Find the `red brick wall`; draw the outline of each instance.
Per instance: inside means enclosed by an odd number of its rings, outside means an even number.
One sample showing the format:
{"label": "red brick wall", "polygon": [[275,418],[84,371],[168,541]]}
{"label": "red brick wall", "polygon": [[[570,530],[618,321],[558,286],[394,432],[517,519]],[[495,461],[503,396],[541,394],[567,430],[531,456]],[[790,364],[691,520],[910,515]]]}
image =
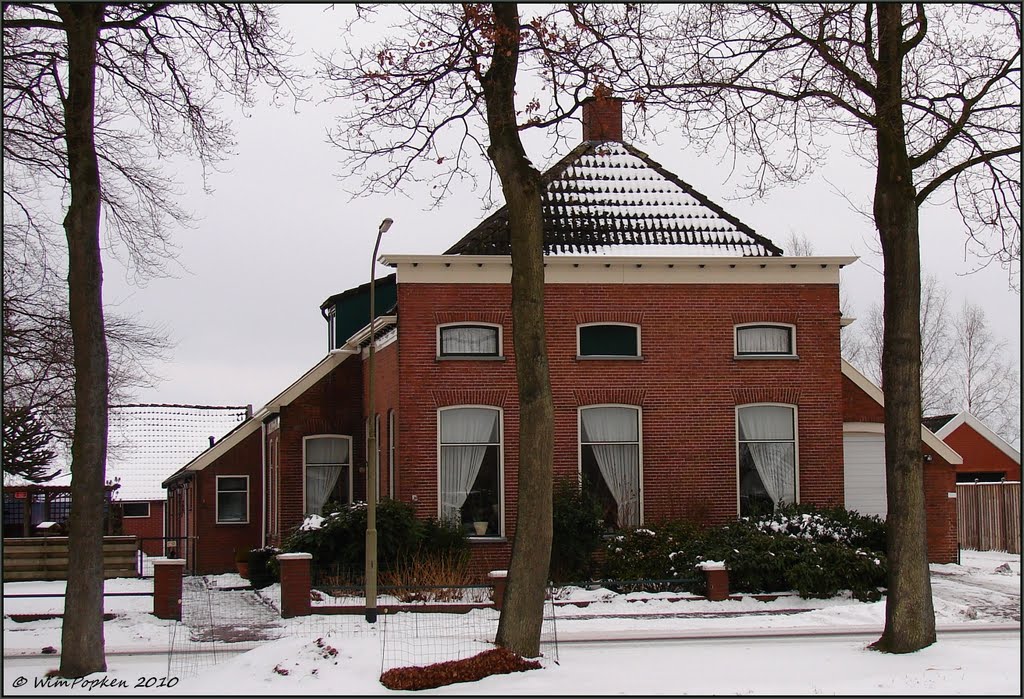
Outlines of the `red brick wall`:
{"label": "red brick wall", "polygon": [[957,466],[957,471],[961,473],[992,472],[1005,471],[1007,481],[1019,481],[1021,477],[1021,466],[971,427],[966,424],[962,424],[942,440],[963,457],[963,464]]}
{"label": "red brick wall", "polygon": [[[230,572],[235,570],[235,551],[241,549],[251,549],[261,546],[262,518],[262,463],[261,430],[257,429],[238,444],[196,475],[197,495],[195,519],[198,538],[196,543],[197,555],[196,570],[200,574]],[[217,476],[249,476],[248,524],[220,524],[216,522]]]}
{"label": "red brick wall", "polygon": [[357,499],[365,496],[365,450],[361,400],[362,390],[361,360],[356,356],[349,356],[328,374],[290,404],[280,409],[280,514],[279,531],[282,539],[303,521],[303,437],[315,435],[343,435],[352,437],[353,486]]}
{"label": "red brick wall", "polygon": [[163,556],[163,542],[157,539],[164,537],[164,500],[150,501],[150,516],[142,518],[138,517],[123,517],[122,522],[122,529],[125,535],[134,535],[142,539],[154,539],[149,541],[141,541],[142,549],[147,556]]}
{"label": "red brick wall", "polygon": [[849,377],[843,376],[842,381],[843,405],[843,422],[860,422],[884,424],[884,407],[862,390]]}
{"label": "red brick wall", "polygon": [[[644,521],[649,522],[700,514],[710,523],[726,522],[738,516],[735,406],[755,402],[784,402],[798,406],[800,501],[839,505],[843,498],[841,385],[837,286],[824,285],[557,285],[548,285],[545,318],[555,412],[555,478],[575,478],[578,472],[577,407],[603,402],[641,406]],[[437,517],[437,408],[461,403],[503,407],[505,503],[504,508],[505,535],[511,541],[517,504],[518,416],[509,286],[477,284],[408,284],[399,286],[401,395],[399,408],[401,499],[408,501],[415,495],[418,516]],[[436,324],[461,320],[500,323],[505,361],[436,360]],[[643,360],[577,360],[576,325],[604,321],[640,323]],[[798,360],[734,360],[733,325],[753,321],[796,323]],[[473,543],[475,561],[481,570],[506,567],[509,543]]]}
{"label": "red brick wall", "polygon": [[924,472],[925,501],[927,524],[927,545],[929,561],[933,563],[956,563],[958,556],[957,523],[957,500],[948,496],[956,492],[955,481],[956,468],[937,455],[931,448],[924,446],[923,451],[925,455],[931,456],[931,461],[925,463]]}
{"label": "red brick wall", "polygon": [[[955,498],[949,498],[948,494],[955,491],[955,468],[926,445],[922,443],[922,454],[931,457],[931,462],[925,461],[924,472],[925,503],[927,522],[928,552],[929,560],[934,563],[944,563],[955,562],[957,558],[957,515]],[[884,424],[884,408],[847,377],[842,376],[844,422],[864,422]]]}
{"label": "red brick wall", "polygon": [[[398,342],[394,342],[374,352],[374,414],[380,416],[379,450],[380,496],[387,499],[389,493],[388,412],[392,409],[396,410],[396,425],[398,404],[399,384]],[[369,363],[365,358],[362,362],[364,395],[363,405],[369,406]],[[361,474],[359,492],[365,497],[367,481],[365,468]],[[359,448],[365,459],[365,442],[360,442]],[[369,416],[370,412],[366,410],[363,414],[364,420]],[[395,499],[401,499],[397,490]]]}

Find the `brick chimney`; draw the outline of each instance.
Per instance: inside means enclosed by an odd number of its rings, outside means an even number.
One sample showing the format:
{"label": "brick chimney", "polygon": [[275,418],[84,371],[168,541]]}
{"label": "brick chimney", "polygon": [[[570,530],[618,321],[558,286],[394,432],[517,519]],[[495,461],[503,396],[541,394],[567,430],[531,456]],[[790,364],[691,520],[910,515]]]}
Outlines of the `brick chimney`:
{"label": "brick chimney", "polygon": [[583,103],[583,141],[622,141],[622,99],[608,96],[595,96],[586,99]]}

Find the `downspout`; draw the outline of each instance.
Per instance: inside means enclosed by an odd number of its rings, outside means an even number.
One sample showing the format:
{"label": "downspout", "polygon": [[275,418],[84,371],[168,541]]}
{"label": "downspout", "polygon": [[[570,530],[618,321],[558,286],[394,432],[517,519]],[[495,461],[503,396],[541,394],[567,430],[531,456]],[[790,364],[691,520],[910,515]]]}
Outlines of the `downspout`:
{"label": "downspout", "polygon": [[266,423],[261,421],[261,500],[262,504],[261,529],[261,548],[266,548],[267,516],[267,494],[266,490],[267,472],[266,428]]}

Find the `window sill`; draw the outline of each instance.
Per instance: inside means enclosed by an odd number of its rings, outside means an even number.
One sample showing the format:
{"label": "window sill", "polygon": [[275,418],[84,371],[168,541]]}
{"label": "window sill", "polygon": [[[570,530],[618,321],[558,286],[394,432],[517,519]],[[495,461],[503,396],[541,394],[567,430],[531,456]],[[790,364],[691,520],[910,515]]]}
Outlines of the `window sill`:
{"label": "window sill", "polygon": [[469,544],[478,544],[501,543],[507,543],[507,538],[500,536],[489,537],[485,536],[473,536],[465,538]]}
{"label": "window sill", "polygon": [[576,361],[606,361],[610,360],[615,361],[642,361],[646,358],[642,355],[633,356],[621,355],[576,355]]}
{"label": "window sill", "polygon": [[739,361],[762,360],[799,360],[799,356],[794,354],[766,354],[762,355],[734,355],[733,359]]}
{"label": "window sill", "polygon": [[248,521],[216,521],[215,524],[218,525],[247,525],[251,523]]}
{"label": "window sill", "polygon": [[492,362],[497,361],[506,361],[506,356],[438,356],[434,358],[437,361],[488,361]]}

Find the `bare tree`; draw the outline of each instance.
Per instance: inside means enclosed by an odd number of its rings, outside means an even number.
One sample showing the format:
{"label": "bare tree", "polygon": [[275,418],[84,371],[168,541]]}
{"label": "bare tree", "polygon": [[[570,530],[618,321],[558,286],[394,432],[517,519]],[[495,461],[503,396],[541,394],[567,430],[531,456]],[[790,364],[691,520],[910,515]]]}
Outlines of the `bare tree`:
{"label": "bare tree", "polygon": [[34,186],[43,182],[66,193],[64,227],[68,253],[68,310],[73,351],[75,412],[72,457],[69,571],[62,636],[60,675],[73,678],[104,670],[102,521],[109,389],[107,336],[102,296],[101,223],[120,240],[131,264],[142,272],[154,270],[169,251],[167,223],[187,218],[174,204],[172,182],[154,165],[159,158],[178,151],[197,156],[205,164],[213,163],[232,145],[228,124],[218,114],[213,96],[226,92],[249,104],[261,81],[276,87],[291,84],[289,73],[279,65],[283,42],[271,10],[259,5],[137,3],[108,5],[99,3],[9,4],[3,6],[5,203],[24,212],[29,225],[37,225],[46,203],[33,198]]}
{"label": "bare tree", "polygon": [[[920,317],[921,352],[921,414],[932,414],[949,409],[954,400],[950,377],[955,345],[951,318],[948,310],[949,292],[934,275],[929,274],[924,277],[921,288]],[[885,389],[882,377],[882,365],[884,334],[884,327],[882,305],[876,302],[870,306],[861,335],[864,351],[859,360],[854,362],[873,381]]]}
{"label": "bare tree", "polygon": [[[1017,270],[1020,254],[1020,8],[1016,5],[944,5],[872,3],[835,5],[757,4],[682,5],[660,24],[648,22],[635,32],[621,23],[603,22],[590,4],[581,6],[585,26],[617,51],[615,64],[629,80],[617,82],[614,89],[633,96],[649,110],[670,109],[694,142],[711,142],[723,137],[735,152],[754,156],[753,188],[760,192],[776,182],[797,181],[827,156],[819,136],[829,132],[844,137],[875,174],[873,215],[884,257],[883,382],[886,386],[885,419],[889,525],[889,576],[885,630],[873,647],[892,652],[911,652],[935,642],[935,624],[927,558],[921,442],[919,207],[943,194],[955,202],[975,252]],[[631,42],[608,38],[626,32]]]}
{"label": "bare tree", "polygon": [[[524,656],[538,655],[551,537],[553,414],[543,316],[544,288],[540,175],[530,163],[519,134],[527,129],[546,129],[555,147],[567,137],[561,128],[599,84],[595,77],[603,72],[600,45],[581,30],[573,7],[538,10],[536,16],[521,19],[516,4],[496,3],[492,5],[408,5],[393,8],[402,17],[386,38],[359,48],[352,37],[339,56],[324,60],[322,74],[338,98],[349,100],[354,109],[341,119],[331,138],[348,155],[347,169],[362,176],[360,193],[379,192],[428,181],[437,200],[445,196],[455,182],[474,181],[477,162],[486,162],[497,176],[508,209],[511,234],[513,335],[520,412],[517,517],[506,592],[495,642]],[[345,35],[357,38],[365,33],[351,26]]]}
{"label": "bare tree", "polygon": [[996,339],[989,328],[984,310],[979,306],[965,301],[953,324],[953,353],[952,388],[955,405],[980,419],[1011,444],[1020,444],[1020,383],[1019,366],[1015,365],[1008,351],[1006,342]]}
{"label": "bare tree", "polygon": [[[66,282],[40,239],[18,235],[25,230],[8,219],[4,221],[3,283],[3,404],[23,406],[33,414],[56,440],[66,447],[70,445],[74,431],[74,367]],[[166,333],[129,317],[105,312],[106,340],[110,354],[108,404],[128,402],[134,391],[155,385],[158,379],[150,367],[165,357],[171,345]]]}

